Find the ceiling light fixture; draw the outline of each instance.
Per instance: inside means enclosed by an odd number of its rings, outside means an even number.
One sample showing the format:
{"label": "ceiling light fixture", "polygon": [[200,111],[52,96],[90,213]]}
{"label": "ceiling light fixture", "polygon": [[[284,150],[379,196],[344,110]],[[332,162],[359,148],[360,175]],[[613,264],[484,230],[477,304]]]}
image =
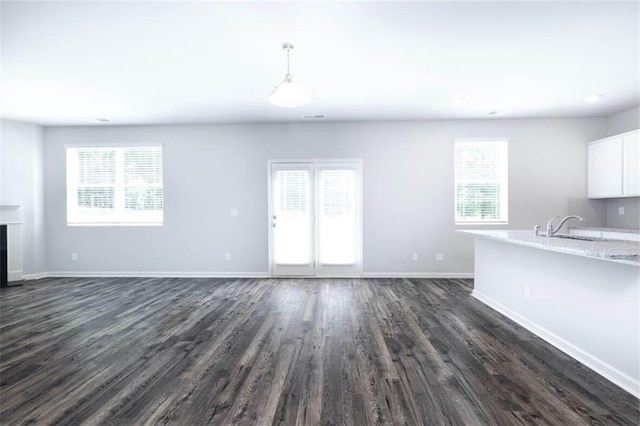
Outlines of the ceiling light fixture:
{"label": "ceiling light fixture", "polygon": [[287,57],[287,69],[284,81],[277,86],[269,97],[269,102],[272,104],[277,106],[290,108],[299,107],[308,104],[310,101],[310,96],[303,90],[301,86],[292,81],[292,76],[290,72],[290,51],[295,47],[289,43],[283,43],[282,48],[286,51]]}
{"label": "ceiling light fixture", "polygon": [[457,96],[454,100],[453,102],[454,106],[466,106],[468,103],[468,99],[464,96]]}
{"label": "ceiling light fixture", "polygon": [[592,94],[594,95],[590,95],[586,96],[583,98],[586,103],[592,103],[590,104],[596,103],[602,100],[603,96],[602,94]]}

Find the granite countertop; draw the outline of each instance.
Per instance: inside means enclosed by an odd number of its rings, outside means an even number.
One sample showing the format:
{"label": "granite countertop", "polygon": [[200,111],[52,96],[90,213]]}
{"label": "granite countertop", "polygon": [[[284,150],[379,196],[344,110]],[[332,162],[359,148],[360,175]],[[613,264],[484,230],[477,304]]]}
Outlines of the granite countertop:
{"label": "granite countertop", "polygon": [[580,256],[633,265],[640,266],[640,243],[633,241],[610,240],[598,239],[594,241],[541,236],[535,236],[533,231],[523,230],[458,230],[460,232],[513,244]]}
{"label": "granite countertop", "polygon": [[597,231],[610,232],[631,233],[640,234],[640,229],[634,228],[621,228],[599,227],[572,227],[569,229],[582,230],[590,230]]}

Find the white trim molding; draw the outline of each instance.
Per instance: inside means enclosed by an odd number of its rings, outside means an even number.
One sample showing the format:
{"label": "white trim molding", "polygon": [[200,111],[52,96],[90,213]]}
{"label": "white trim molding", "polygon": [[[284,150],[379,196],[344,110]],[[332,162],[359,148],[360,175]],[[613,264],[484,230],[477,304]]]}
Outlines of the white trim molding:
{"label": "white trim molding", "polygon": [[27,274],[23,275],[23,278],[25,281],[30,280],[37,280],[49,277],[51,276],[49,272],[39,272],[41,273]]}
{"label": "white trim molding", "polygon": [[145,277],[156,278],[154,277],[181,278],[269,278],[268,272],[225,272],[203,271],[111,271],[54,271],[47,273],[46,277],[133,277],[131,278]]}
{"label": "white trim molding", "polygon": [[458,272],[384,272],[364,272],[361,278],[434,278],[457,279],[470,279],[474,278],[474,273]]}
{"label": "white trim molding", "polygon": [[8,271],[7,275],[9,283],[10,282],[20,281],[24,279],[23,272],[21,271]]}
{"label": "white trim molding", "polygon": [[[95,271],[51,271],[33,274],[29,274],[22,277],[26,280],[36,280],[45,278],[70,277],[156,277],[181,278],[274,278],[268,271],[262,272],[231,272],[209,271]],[[408,272],[365,272],[358,275],[346,275],[342,276],[322,275],[296,278],[418,278],[473,279],[473,273],[432,273],[428,272],[424,273]],[[288,278],[287,276],[277,278]]]}

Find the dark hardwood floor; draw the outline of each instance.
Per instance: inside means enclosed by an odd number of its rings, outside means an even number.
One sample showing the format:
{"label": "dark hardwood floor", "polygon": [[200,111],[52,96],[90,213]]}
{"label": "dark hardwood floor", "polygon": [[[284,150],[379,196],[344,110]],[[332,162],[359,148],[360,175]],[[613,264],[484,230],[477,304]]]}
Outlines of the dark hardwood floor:
{"label": "dark hardwood floor", "polygon": [[638,425],[640,401],[471,297],[472,281],[436,279],[250,279],[77,278],[73,279],[47,279],[0,291],[0,423],[5,424],[197,424],[343,424],[362,425],[385,424],[464,424],[473,425],[552,424],[556,425],[611,424]]}

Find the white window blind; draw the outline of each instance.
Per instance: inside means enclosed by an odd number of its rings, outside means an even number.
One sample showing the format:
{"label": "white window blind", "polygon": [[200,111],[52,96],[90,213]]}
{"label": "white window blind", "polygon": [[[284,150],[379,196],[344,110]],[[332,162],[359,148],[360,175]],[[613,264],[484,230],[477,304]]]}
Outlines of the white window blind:
{"label": "white window blind", "polygon": [[456,224],[473,223],[507,223],[508,217],[508,164],[507,141],[503,140],[488,141],[484,140],[472,141],[455,141],[455,220]]}
{"label": "white window blind", "polygon": [[319,175],[319,200],[320,204],[319,215],[319,259],[321,264],[336,265],[344,265],[355,264],[356,258],[356,175],[354,170],[329,169],[321,171]]}
{"label": "white window blind", "polygon": [[307,196],[309,181],[308,171],[304,170],[284,170],[276,172],[278,178],[277,185],[279,192],[279,204],[281,212],[287,212],[292,214],[299,213],[305,214],[308,210],[307,205],[308,203]]}
{"label": "white window blind", "polygon": [[309,225],[309,220],[311,213],[309,190],[310,184],[310,170],[278,170],[274,182],[275,199],[274,214],[274,220],[278,227],[274,250],[274,258],[279,264],[296,265],[308,263],[311,256],[310,247],[311,235]]}
{"label": "white window blind", "polygon": [[162,147],[152,146],[139,147],[67,147],[67,224],[72,225],[85,225],[89,224],[104,225],[112,224],[117,225],[138,224],[159,225],[163,223],[163,175],[162,166],[163,160]]}

